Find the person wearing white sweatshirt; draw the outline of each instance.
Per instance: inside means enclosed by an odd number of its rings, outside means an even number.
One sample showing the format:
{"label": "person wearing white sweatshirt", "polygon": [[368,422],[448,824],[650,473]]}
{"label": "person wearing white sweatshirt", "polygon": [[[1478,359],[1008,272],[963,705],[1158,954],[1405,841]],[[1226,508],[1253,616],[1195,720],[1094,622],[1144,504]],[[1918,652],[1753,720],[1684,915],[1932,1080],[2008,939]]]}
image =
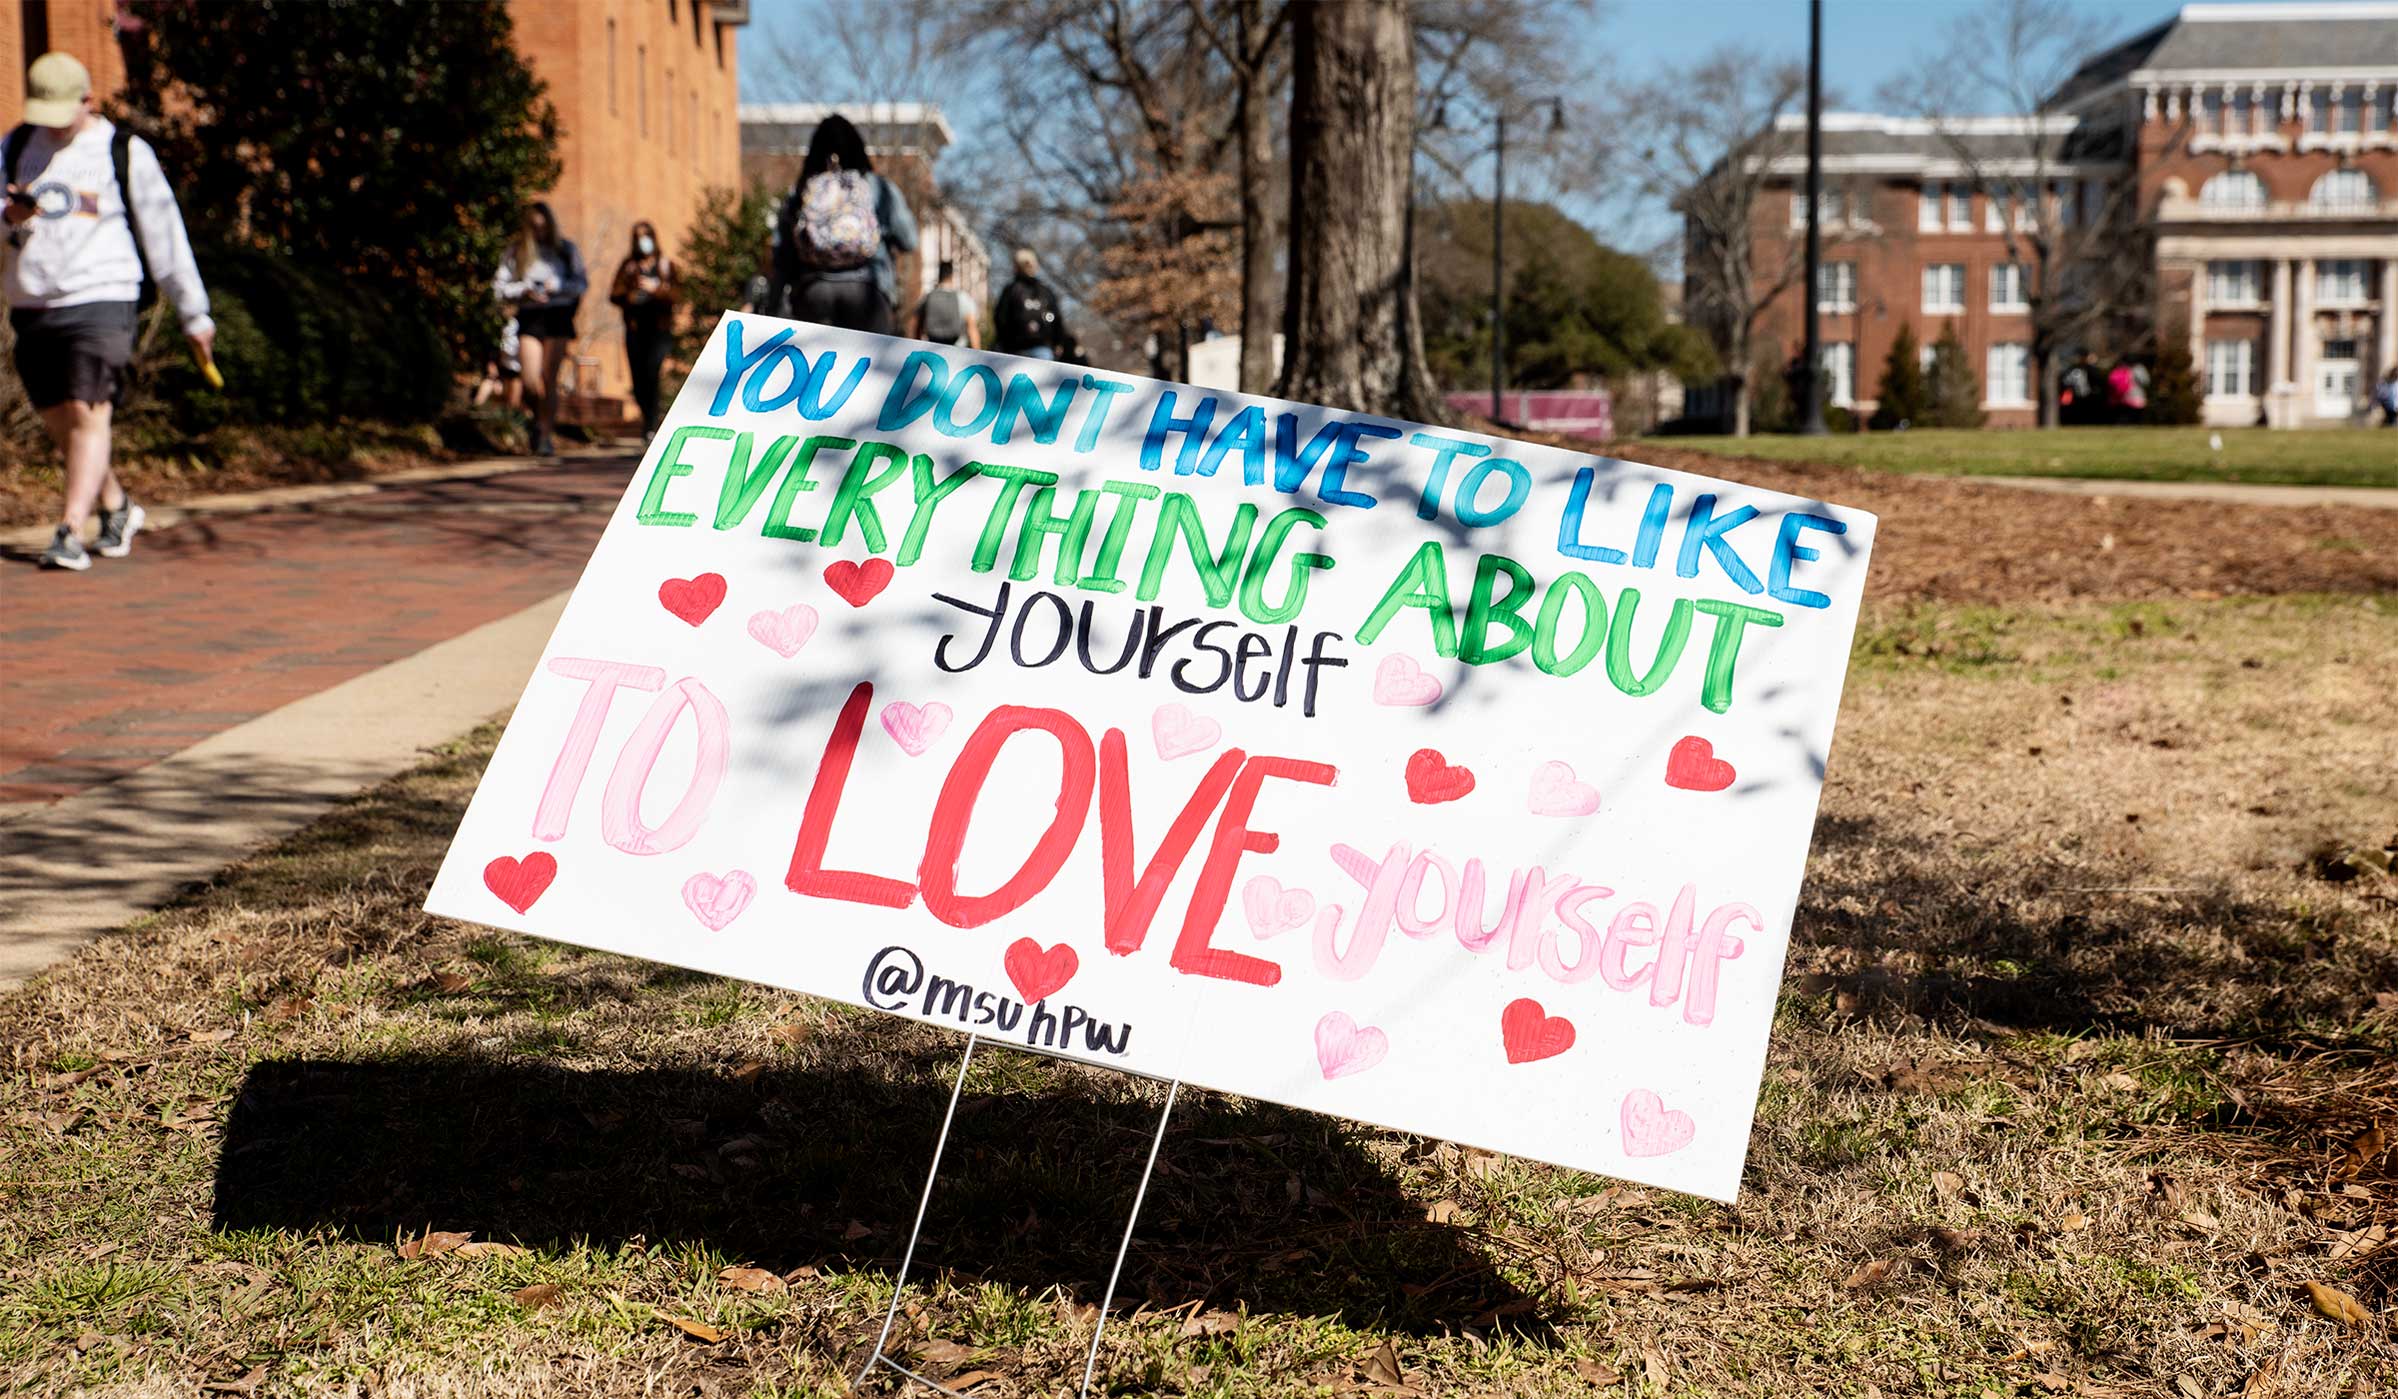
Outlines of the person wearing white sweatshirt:
{"label": "person wearing white sweatshirt", "polygon": [[145,517],[110,469],[112,412],[122,400],[145,272],[172,302],[186,337],[204,364],[211,354],[215,325],[176,200],[149,144],[130,138],[125,161],[130,191],[119,187],[114,148],[116,126],[93,111],[88,73],[70,54],[49,53],[36,60],[27,72],[25,122],[6,138],[13,159],[6,189],[5,236],[0,238],[0,278],[15,335],[15,369],[65,460],[65,498],[61,519],[42,565],[79,571],[91,566],[81,535],[96,505],[100,514],[97,553],[122,558]]}

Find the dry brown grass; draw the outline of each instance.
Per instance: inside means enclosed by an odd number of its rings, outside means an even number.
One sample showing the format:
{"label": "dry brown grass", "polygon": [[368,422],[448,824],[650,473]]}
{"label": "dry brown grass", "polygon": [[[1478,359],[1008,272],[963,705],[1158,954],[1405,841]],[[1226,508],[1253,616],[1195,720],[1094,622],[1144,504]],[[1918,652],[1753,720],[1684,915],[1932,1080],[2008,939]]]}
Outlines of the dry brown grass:
{"label": "dry brown grass", "polygon": [[[2398,1129],[2398,884],[2342,857],[2398,841],[2398,598],[2344,597],[2043,608],[1876,606],[1860,639],[1741,1203],[1729,1208],[1209,1094],[1177,1110],[1103,1361],[1114,1391],[1273,1396],[1372,1388],[1380,1346],[1419,1394],[2366,1395],[2398,1383],[2398,1187],[2387,1150],[2350,1151],[2378,1115]],[[837,1394],[877,1324],[958,1044],[951,1036],[768,990],[484,932],[415,911],[485,750],[486,734],[0,1003],[13,1070],[0,1090],[0,1390],[155,1395],[256,1378],[255,1394]],[[905,1349],[994,1399],[1070,1387],[1156,1098],[1150,1086],[1005,1052],[977,1060]],[[429,1226],[527,1245],[525,1256],[404,1262],[392,1244]],[[2361,1327],[2318,1316],[2305,1284],[2336,1286],[2370,1311]],[[718,1281],[727,1264],[758,1264],[791,1280],[763,1296]],[[696,1343],[660,1314],[723,1328],[724,1342]],[[527,1311],[513,1291],[556,1285],[557,1304]]]}

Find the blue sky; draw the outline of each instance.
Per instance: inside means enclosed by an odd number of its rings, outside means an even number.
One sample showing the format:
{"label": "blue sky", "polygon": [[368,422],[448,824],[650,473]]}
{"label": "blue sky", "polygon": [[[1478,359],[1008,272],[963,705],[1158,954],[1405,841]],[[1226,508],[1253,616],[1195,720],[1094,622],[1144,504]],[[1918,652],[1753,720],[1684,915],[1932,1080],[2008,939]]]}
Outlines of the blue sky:
{"label": "blue sky", "polygon": [[[1695,61],[1715,46],[1732,39],[1800,59],[1805,54],[1807,24],[1805,0],[1607,0],[1598,23],[1590,27],[1582,47],[1594,82],[1653,74]],[[1911,76],[1923,56],[1939,47],[1948,25],[1967,7],[1963,0],[1827,0],[1825,7],[1825,80],[1830,102],[1853,109],[1874,107],[1877,92],[1891,79]],[[1511,180],[1511,193],[1553,194],[1569,212],[1593,225],[1601,237],[1629,249],[1644,249],[1672,232],[1672,220],[1662,209],[1617,197],[1619,190],[1528,190]],[[753,100],[783,94],[789,84],[776,82],[772,34],[805,45],[803,0],[753,0],[754,25],[741,48],[743,92]],[[2076,0],[2078,12],[2114,40],[2166,19],[2178,8],[2175,0]],[[995,84],[973,83],[964,90],[926,96],[944,103],[953,126],[969,142]],[[862,8],[875,0],[854,0]]]}

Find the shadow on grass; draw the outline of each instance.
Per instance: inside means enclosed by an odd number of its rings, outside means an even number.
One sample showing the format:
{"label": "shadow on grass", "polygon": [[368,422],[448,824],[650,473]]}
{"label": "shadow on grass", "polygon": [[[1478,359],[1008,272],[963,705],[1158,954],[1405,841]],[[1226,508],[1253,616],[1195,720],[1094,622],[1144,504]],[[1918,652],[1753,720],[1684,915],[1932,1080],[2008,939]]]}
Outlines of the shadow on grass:
{"label": "shadow on grass", "polygon": [[[783,1272],[801,1266],[897,1269],[950,1083],[932,1072],[913,1082],[851,1068],[763,1071],[746,1080],[699,1069],[579,1072],[541,1066],[431,1058],[399,1061],[292,1060],[254,1066],[226,1123],[214,1194],[216,1228],[328,1230],[362,1241],[387,1241],[432,1227],[543,1247],[691,1244]],[[1117,1295],[1117,1309],[1193,1301],[1437,1335],[1471,1322],[1542,1334],[1538,1304],[1503,1278],[1460,1230],[1426,1224],[1422,1209],[1328,1118],[1199,1093],[1178,1104]],[[1045,1063],[1011,1051],[983,1051],[960,1108],[911,1278],[985,1279],[1037,1294],[1057,1285],[1078,1302],[1098,1302],[1157,1112],[1151,1103],[1054,1084],[1030,1089],[989,1087]]]}

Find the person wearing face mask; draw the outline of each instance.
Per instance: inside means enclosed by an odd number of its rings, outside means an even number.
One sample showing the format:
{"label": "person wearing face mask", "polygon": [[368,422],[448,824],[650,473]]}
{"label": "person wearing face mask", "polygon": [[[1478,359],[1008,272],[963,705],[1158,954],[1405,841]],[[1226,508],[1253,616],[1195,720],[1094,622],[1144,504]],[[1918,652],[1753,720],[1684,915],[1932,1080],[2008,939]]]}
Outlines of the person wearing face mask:
{"label": "person wearing face mask", "polygon": [[676,268],[659,244],[654,226],[644,219],[633,226],[631,248],[615,273],[610,299],[622,314],[633,392],[642,418],[645,442],[655,434],[661,419],[660,382],[663,365],[669,349],[679,292]]}

